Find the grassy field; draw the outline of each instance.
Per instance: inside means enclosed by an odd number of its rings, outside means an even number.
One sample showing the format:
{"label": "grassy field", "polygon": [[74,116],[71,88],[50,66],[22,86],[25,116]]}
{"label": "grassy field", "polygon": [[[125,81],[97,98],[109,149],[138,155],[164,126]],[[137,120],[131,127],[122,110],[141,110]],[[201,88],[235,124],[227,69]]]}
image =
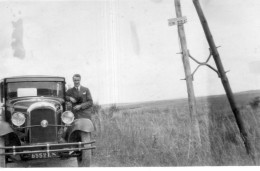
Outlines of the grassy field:
{"label": "grassy field", "polygon": [[[197,110],[202,144],[201,153],[197,154],[193,154],[189,144],[190,135],[189,132],[189,115],[187,99],[181,99],[141,103],[129,104],[121,104],[97,108],[97,112],[93,118],[97,129],[93,136],[97,142],[96,144],[97,148],[94,153],[93,166],[188,166],[192,166],[196,165],[200,166],[235,165],[253,165],[251,158],[247,155],[232,112],[225,95],[202,97],[197,98]],[[258,141],[259,137],[258,135],[260,111],[257,107],[258,103],[250,103],[256,97],[260,97],[260,91],[250,91],[246,92],[234,94],[240,110],[247,124],[248,131],[253,139],[254,144],[256,145],[255,151],[258,156]]]}

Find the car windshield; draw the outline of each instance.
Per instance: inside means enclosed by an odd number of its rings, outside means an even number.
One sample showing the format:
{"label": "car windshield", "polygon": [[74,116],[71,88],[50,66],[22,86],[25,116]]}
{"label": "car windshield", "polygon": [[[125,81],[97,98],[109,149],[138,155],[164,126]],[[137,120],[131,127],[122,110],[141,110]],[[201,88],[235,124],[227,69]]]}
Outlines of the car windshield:
{"label": "car windshield", "polygon": [[7,98],[9,99],[19,97],[38,96],[45,96],[58,97],[62,98],[64,97],[64,93],[63,86],[62,82],[17,82],[13,83],[8,83],[7,90]]}

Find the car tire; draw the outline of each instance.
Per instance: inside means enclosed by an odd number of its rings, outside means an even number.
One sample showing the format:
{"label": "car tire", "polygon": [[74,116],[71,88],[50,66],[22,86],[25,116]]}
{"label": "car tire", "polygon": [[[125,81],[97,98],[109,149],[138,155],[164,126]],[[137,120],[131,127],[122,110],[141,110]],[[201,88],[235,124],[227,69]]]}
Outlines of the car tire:
{"label": "car tire", "polygon": [[[1,168],[5,168],[6,166],[6,159],[5,155],[0,155],[0,166]],[[5,147],[5,142],[4,137],[0,137],[0,147]],[[0,149],[0,153],[4,153],[6,151],[4,149]]]}
{"label": "car tire", "polygon": [[[78,157],[77,158],[78,163],[78,167],[90,167],[92,154],[92,150],[82,150],[81,153],[82,154]],[[80,134],[81,142],[90,142],[91,138],[91,133],[87,132],[85,132],[81,131]],[[91,147],[91,144],[85,144],[84,147]]]}

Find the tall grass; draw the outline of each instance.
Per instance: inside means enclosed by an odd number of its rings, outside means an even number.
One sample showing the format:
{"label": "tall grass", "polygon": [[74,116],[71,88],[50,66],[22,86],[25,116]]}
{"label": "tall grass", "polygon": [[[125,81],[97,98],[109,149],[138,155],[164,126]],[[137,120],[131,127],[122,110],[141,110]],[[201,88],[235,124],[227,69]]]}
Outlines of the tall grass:
{"label": "tall grass", "polygon": [[[252,161],[246,153],[243,142],[241,138],[231,110],[225,98],[221,98],[201,99],[197,100],[197,105],[198,117],[201,135],[202,146],[200,154],[193,153],[193,150],[189,148],[189,126],[190,126],[188,106],[185,100],[180,103],[167,103],[167,105],[155,105],[129,109],[128,107],[121,108],[114,105],[106,109],[98,108],[94,117],[94,121],[97,129],[95,135],[97,149],[94,154],[94,165],[99,166],[191,166],[198,165],[202,166],[217,165],[252,165]],[[244,102],[241,102],[241,111],[247,123],[251,135],[253,135],[256,146],[258,142],[258,128],[259,112],[255,109],[253,109]],[[259,150],[256,148],[256,152]]]}

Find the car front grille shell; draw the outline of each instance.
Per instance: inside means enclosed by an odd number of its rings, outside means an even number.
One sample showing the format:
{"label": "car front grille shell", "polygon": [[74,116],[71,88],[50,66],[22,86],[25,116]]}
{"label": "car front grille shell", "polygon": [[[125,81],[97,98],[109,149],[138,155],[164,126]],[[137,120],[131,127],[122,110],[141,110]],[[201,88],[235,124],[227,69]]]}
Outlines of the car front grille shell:
{"label": "car front grille shell", "polygon": [[[55,108],[48,107],[44,106],[39,106],[41,107],[37,107],[29,111],[29,125],[31,125],[31,127],[29,129],[29,139],[30,143],[40,143],[53,142],[57,142],[57,127],[55,126],[48,126],[50,125],[55,125],[57,124],[56,119],[56,112]],[[41,123],[44,119],[45,120],[49,123],[47,127],[43,127],[42,128]]]}

